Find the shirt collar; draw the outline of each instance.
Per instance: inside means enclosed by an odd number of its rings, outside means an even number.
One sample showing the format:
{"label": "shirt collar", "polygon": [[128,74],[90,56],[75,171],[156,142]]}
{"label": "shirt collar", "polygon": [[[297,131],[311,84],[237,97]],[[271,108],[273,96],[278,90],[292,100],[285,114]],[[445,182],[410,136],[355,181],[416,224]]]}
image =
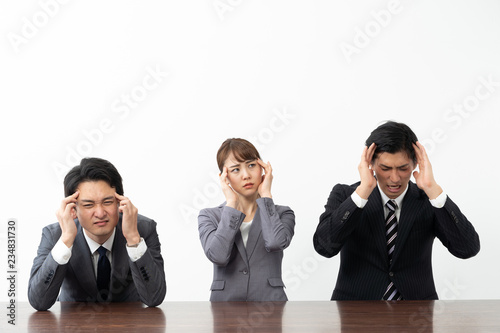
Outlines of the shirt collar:
{"label": "shirt collar", "polygon": [[91,254],[94,254],[101,245],[109,251],[111,251],[113,245],[115,233],[116,232],[116,228],[115,226],[111,235],[102,245],[96,242],[89,237],[87,235],[85,231],[83,231],[83,233],[89,247]]}
{"label": "shirt collar", "polygon": [[377,186],[381,195],[382,205],[385,206],[385,205],[388,201],[392,200],[396,201],[397,206],[400,210],[402,206],[402,202],[406,193],[407,193],[409,186],[409,182],[406,187],[406,188],[402,194],[396,198],[395,199],[391,199],[381,190],[380,186],[377,181]]}

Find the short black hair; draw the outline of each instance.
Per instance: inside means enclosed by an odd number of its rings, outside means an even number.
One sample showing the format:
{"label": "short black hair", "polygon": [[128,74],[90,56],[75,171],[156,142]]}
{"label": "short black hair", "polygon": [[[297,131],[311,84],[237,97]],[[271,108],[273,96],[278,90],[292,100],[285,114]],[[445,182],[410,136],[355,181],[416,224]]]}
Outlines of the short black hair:
{"label": "short black hair", "polygon": [[83,158],[80,163],[81,164],[72,168],[64,178],[64,189],[65,197],[69,196],[75,193],[80,183],[88,181],[97,181],[101,180],[106,182],[110,187],[115,188],[116,193],[123,195],[124,193],[123,189],[122,178],[116,168],[109,161],[99,158]]}
{"label": "short black hair", "polygon": [[413,146],[418,140],[418,139],[414,132],[405,124],[392,121],[387,121],[387,122],[379,126],[371,132],[365,143],[368,148],[373,142],[377,145],[373,157],[373,161],[377,158],[379,154],[385,152],[393,154],[400,152],[404,152],[413,161],[416,166],[417,162],[417,158]]}

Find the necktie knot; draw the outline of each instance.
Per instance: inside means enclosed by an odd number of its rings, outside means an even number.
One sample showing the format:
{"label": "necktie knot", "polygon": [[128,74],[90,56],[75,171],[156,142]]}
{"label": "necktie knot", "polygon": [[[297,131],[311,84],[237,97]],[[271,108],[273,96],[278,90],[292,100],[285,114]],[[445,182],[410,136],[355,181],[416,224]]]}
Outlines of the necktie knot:
{"label": "necktie knot", "polygon": [[397,205],[396,201],[392,200],[388,200],[390,201],[387,201],[386,206],[391,212],[394,212],[396,210],[397,206]]}
{"label": "necktie knot", "polygon": [[105,256],[107,252],[106,248],[105,248],[102,246],[100,246],[97,250],[98,252],[100,257],[103,256]]}

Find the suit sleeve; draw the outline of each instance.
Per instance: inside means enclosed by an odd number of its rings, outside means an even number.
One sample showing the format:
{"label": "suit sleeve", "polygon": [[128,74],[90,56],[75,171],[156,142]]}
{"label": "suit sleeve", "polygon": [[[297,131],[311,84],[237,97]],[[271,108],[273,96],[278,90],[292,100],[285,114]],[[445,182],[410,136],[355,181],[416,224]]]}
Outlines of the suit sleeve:
{"label": "suit sleeve", "polygon": [[166,284],[164,266],[164,262],[161,253],[161,246],[156,229],[156,222],[151,220],[151,223],[144,224],[146,230],[140,230],[141,237],[143,237],[147,246],[147,250],[141,258],[134,262],[129,259],[129,264],[131,269],[132,277],[141,301],[148,306],[156,306],[162,303],[166,294]]}
{"label": "suit sleeve", "polygon": [[245,217],[245,214],[231,207],[223,206],[221,214],[219,218],[218,213],[219,208],[213,209],[205,209],[201,210],[198,219],[198,225],[200,240],[205,253],[208,259],[215,264],[221,266],[225,266],[229,263],[236,236]]}
{"label": "suit sleeve", "polygon": [[435,212],[435,229],[436,235],[451,254],[459,258],[466,259],[474,256],[480,251],[480,244],[479,237],[473,226],[462,213],[456,204],[448,197],[443,208],[433,208]]}
{"label": "suit sleeve", "polygon": [[42,238],[38,248],[37,255],[34,260],[30,275],[28,290],[28,298],[31,305],[38,310],[48,310],[56,301],[60,291],[62,283],[64,279],[67,265],[59,265],[53,258],[50,252],[55,245],[60,236],[60,231],[55,230],[45,227],[42,232]]}
{"label": "suit sleeve", "polygon": [[257,202],[259,209],[259,213],[261,221],[262,234],[264,241],[266,250],[269,252],[281,251],[288,247],[294,234],[295,218],[294,212],[288,207],[281,207],[285,210],[278,212],[272,198],[258,198]]}
{"label": "suit sleeve", "polygon": [[356,206],[350,196],[356,187],[339,184],[336,184],[332,190],[325,206],[325,211],[320,217],[319,223],[313,238],[313,243],[316,251],[321,255],[327,257],[332,257],[339,253],[343,245],[349,236],[360,222],[362,210]]}

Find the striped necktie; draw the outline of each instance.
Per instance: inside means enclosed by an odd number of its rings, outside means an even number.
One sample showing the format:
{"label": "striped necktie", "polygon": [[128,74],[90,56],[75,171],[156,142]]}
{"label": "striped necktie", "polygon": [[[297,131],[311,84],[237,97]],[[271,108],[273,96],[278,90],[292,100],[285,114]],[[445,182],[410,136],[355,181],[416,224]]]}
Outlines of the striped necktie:
{"label": "striped necktie", "polygon": [[[386,206],[389,210],[389,213],[386,219],[386,235],[389,264],[390,265],[392,264],[392,260],[393,254],[395,247],[395,243],[397,235],[397,220],[395,211],[397,207],[397,203],[393,200],[389,200],[386,204]],[[401,300],[402,296],[397,289],[393,282],[391,281],[388,286],[383,296],[383,300]]]}

